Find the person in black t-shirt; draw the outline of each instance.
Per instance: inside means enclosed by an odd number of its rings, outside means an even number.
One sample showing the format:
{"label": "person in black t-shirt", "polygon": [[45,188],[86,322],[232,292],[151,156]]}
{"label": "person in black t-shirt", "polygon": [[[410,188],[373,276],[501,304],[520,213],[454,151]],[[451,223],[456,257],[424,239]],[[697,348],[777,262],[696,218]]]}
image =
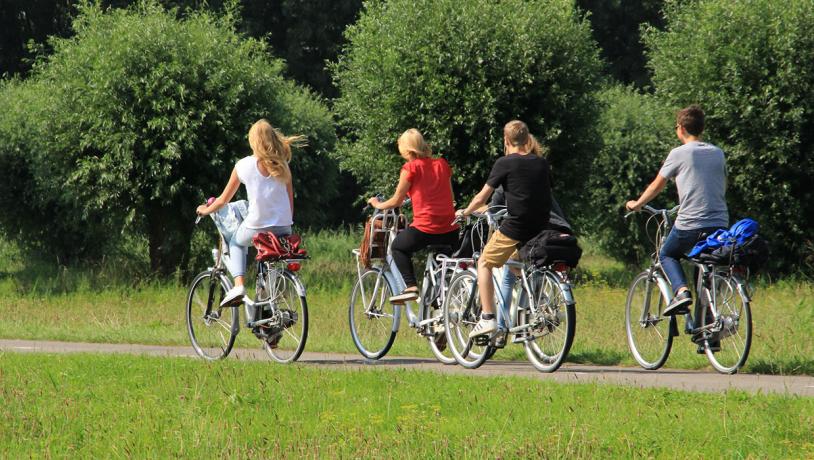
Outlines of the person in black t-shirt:
{"label": "person in black t-shirt", "polygon": [[497,187],[503,186],[508,214],[497,231],[493,233],[478,260],[478,285],[482,308],[482,317],[470,334],[469,338],[494,332],[497,327],[494,302],[494,287],[492,281],[492,268],[502,267],[510,258],[517,258],[517,248],[547,227],[551,205],[550,170],[547,160],[539,155],[539,145],[530,133],[526,124],[516,119],[506,124],[504,128],[504,146],[506,154],[496,161],[484,187],[466,208],[456,214],[466,216],[486,204],[490,196]]}

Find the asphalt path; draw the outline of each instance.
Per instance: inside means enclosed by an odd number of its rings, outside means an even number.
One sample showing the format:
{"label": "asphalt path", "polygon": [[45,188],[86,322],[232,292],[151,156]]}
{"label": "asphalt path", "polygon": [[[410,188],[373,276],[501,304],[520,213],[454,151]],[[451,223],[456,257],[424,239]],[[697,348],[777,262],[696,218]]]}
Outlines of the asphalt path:
{"label": "asphalt path", "polygon": [[[474,376],[517,376],[564,383],[591,383],[622,385],[645,388],[668,388],[678,390],[719,393],[729,390],[738,390],[750,393],[770,393],[814,397],[814,377],[747,374],[725,375],[707,371],[668,369],[649,371],[633,367],[576,365],[566,364],[557,371],[549,374],[540,373],[527,362],[489,361],[477,370],[469,370],[453,365],[443,365],[433,359],[395,356],[376,361],[367,360],[358,355],[348,354],[304,352],[298,363],[305,365],[349,370],[368,369],[402,369]],[[0,340],[0,352],[66,353],[112,353],[180,357],[197,357],[190,346],[171,346],[16,340]],[[234,349],[228,359],[271,361],[265,352],[259,349]]]}

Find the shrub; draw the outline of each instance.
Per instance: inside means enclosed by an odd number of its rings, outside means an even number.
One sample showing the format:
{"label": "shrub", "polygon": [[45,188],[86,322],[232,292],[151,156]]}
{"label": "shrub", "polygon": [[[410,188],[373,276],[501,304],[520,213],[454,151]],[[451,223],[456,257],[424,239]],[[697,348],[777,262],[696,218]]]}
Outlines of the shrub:
{"label": "shrub", "polygon": [[[654,97],[629,88],[614,86],[602,92],[599,98],[602,105],[602,111],[598,126],[603,139],[603,145],[594,159],[588,185],[590,192],[590,227],[594,238],[607,253],[628,263],[638,262],[653,251],[654,246],[645,233],[645,220],[641,218],[624,219],[624,205],[629,200],[638,198],[648,184],[654,179],[669,151],[680,144],[674,134],[674,115]],[[673,207],[676,203],[675,187],[671,186],[651,203],[656,207]]]}
{"label": "shrub", "polygon": [[[83,4],[73,26],[77,35],[69,39],[52,39],[54,53],[38,62],[29,81],[4,85],[4,106],[15,92],[28,91],[32,104],[14,104],[14,114],[6,118],[0,139],[4,164],[16,164],[29,183],[21,185],[23,192],[40,195],[34,199],[58,204],[60,215],[50,217],[34,206],[32,219],[41,223],[53,218],[82,221],[64,230],[77,244],[56,246],[60,252],[74,255],[101,243],[85,233],[91,227],[112,236],[125,229],[148,235],[152,267],[166,273],[183,264],[187,257],[195,207],[209,195],[219,195],[236,160],[250,152],[246,139],[249,126],[263,116],[285,132],[308,135],[309,147],[295,151],[292,166],[295,179],[295,218],[298,224],[319,224],[335,194],[336,164],[326,154],[336,142],[331,117],[325,105],[307,91],[281,77],[282,63],[269,58],[267,47],[260,41],[244,38],[236,33],[232,13],[219,18],[207,13],[193,13],[181,20],[152,1],[145,1],[132,8],[103,12],[99,6]],[[25,120],[28,132],[22,142],[13,136],[15,117]],[[30,213],[29,202],[22,201],[15,212]],[[6,230],[14,219],[2,219]]]}
{"label": "shrub", "polygon": [[526,121],[534,133],[549,147],[556,192],[565,204],[575,202],[597,141],[595,126],[597,114],[594,97],[600,78],[601,64],[588,22],[580,17],[571,0],[521,1],[396,0],[367,2],[359,20],[345,32],[348,43],[339,60],[331,66],[340,95],[334,108],[347,135],[336,151],[341,165],[359,178],[370,191],[392,191],[401,163],[394,144],[401,131],[414,126],[423,132],[435,149],[453,165],[455,188],[459,201],[479,191],[496,157],[502,154],[502,126],[515,117]]}
{"label": "shrub", "polygon": [[810,183],[814,170],[814,18],[814,4],[809,0],[731,2],[727,0],[707,0],[671,5],[666,13],[668,27],[665,31],[650,30],[645,36],[657,94],[675,108],[699,102],[707,113],[706,139],[722,147],[727,155],[729,175],[728,201],[732,220],[747,216],[755,217],[762,225],[764,235],[774,243],[774,259],[786,270],[804,266],[808,257],[809,270],[814,269],[814,257],[811,252],[814,223],[814,190]]}

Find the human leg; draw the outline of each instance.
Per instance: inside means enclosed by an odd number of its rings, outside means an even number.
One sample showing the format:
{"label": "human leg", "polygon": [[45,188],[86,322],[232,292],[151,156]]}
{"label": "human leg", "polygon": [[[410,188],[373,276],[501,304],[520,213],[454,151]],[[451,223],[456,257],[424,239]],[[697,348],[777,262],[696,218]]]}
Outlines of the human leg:
{"label": "human leg", "polygon": [[516,252],[517,241],[507,237],[498,230],[492,236],[487,243],[478,261],[478,286],[482,309],[482,318],[470,334],[470,338],[475,336],[493,332],[498,327],[495,318],[494,295],[494,288],[492,280],[492,269],[502,267]]}
{"label": "human leg", "polygon": [[704,235],[712,234],[717,228],[707,228],[684,230],[673,228],[661,248],[659,255],[663,270],[671,284],[675,295],[672,301],[665,309],[663,314],[667,315],[684,313],[692,302],[692,297],[687,285],[687,281],[683,270],[680,261]]}

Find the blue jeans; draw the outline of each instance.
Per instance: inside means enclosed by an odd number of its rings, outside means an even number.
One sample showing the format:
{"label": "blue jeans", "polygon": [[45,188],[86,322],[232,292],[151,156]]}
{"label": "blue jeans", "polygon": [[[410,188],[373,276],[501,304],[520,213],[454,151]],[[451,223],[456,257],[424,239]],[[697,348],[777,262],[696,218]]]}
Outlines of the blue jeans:
{"label": "blue jeans", "polygon": [[255,234],[263,232],[271,232],[277,236],[290,235],[292,231],[290,226],[275,226],[257,229],[247,228],[243,222],[237,229],[228,242],[229,250],[229,256],[225,261],[230,273],[234,277],[245,275],[246,267],[246,259],[248,251],[248,247],[252,245],[252,238]]}
{"label": "blue jeans", "polygon": [[682,268],[680,262],[702,237],[708,236],[721,227],[710,227],[688,230],[683,230],[673,227],[663,244],[659,253],[659,258],[664,272],[671,284],[674,293],[677,293],[680,288],[687,286],[686,278]]}
{"label": "blue jeans", "polygon": [[[497,322],[499,328],[507,328],[506,324],[509,317],[511,308],[513,287],[517,280],[517,276],[512,273],[508,266],[502,267],[503,277],[501,281],[500,292],[501,301],[499,303],[498,308],[502,309],[497,314]],[[525,290],[522,289],[519,301],[520,307],[527,303]],[[511,326],[517,326],[515,324]]]}

